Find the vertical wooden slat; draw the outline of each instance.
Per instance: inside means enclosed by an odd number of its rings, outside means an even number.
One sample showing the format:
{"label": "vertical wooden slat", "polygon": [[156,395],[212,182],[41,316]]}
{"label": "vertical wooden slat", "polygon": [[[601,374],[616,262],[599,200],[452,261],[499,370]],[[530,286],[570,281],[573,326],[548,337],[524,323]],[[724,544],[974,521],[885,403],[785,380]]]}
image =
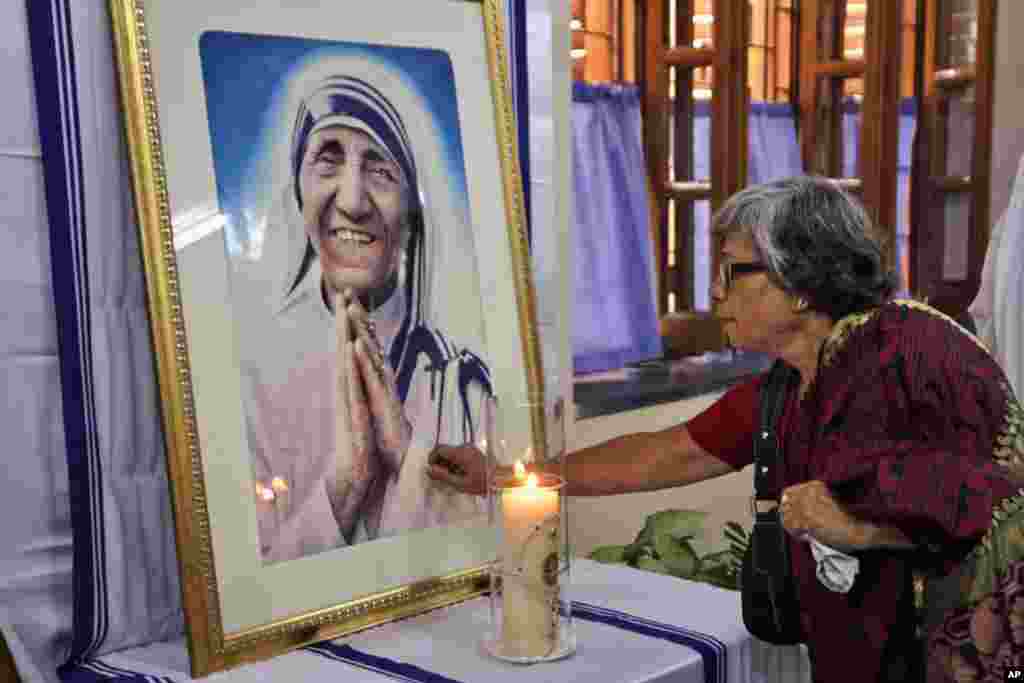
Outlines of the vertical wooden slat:
{"label": "vertical wooden slat", "polygon": [[585,79],[590,82],[607,82],[613,79],[612,71],[614,42],[614,27],[611,3],[607,0],[585,2],[585,9],[583,45],[587,52],[584,69]]}
{"label": "vertical wooden slat", "polygon": [[[672,105],[673,115],[673,151],[674,181],[694,181],[694,136],[693,129],[695,113],[694,101],[691,95],[693,86],[693,69],[677,67],[675,71],[675,97]],[[669,289],[677,295],[677,307],[690,310],[694,304],[693,286],[695,269],[694,255],[694,205],[692,201],[674,201],[674,224],[668,224],[668,230],[674,232],[675,260],[675,270],[678,275],[674,280],[675,285]],[[669,0],[676,2],[676,46],[691,46],[694,38],[693,20],[693,0]]]}
{"label": "vertical wooden slat", "polygon": [[[938,86],[935,76],[936,72],[946,61],[941,51],[942,47],[943,25],[948,32],[948,12],[941,0],[928,0],[929,14],[930,43],[929,58],[926,65],[926,95],[928,104],[929,124],[931,133],[930,140],[929,184],[931,178],[944,177],[946,173],[947,143],[946,139],[947,105],[944,94]],[[936,210],[942,215],[941,207]]]}
{"label": "vertical wooden slat", "polygon": [[765,24],[765,45],[764,76],[765,80],[764,97],[765,101],[775,100],[778,87],[778,64],[780,52],[779,41],[779,9],[777,5],[777,0],[765,0],[764,18]]}
{"label": "vertical wooden slat", "polygon": [[918,118],[913,143],[910,182],[910,222],[913,227],[909,235],[910,266],[910,278],[907,286],[910,293],[918,297],[923,296],[929,274],[935,272],[935,265],[931,261],[934,252],[924,248],[929,238],[927,231],[933,210],[929,187],[932,147],[930,143],[929,121],[933,120],[932,101],[934,85],[935,57],[934,53],[935,35],[934,0],[919,0],[917,22],[920,27],[916,41],[917,51],[917,64],[915,76],[915,84]]}
{"label": "vertical wooden slat", "polygon": [[637,82],[636,40],[638,27],[637,14],[637,0],[621,0],[620,9],[620,23],[621,29],[620,33],[621,47],[619,51],[620,57],[621,71],[620,75],[621,79],[627,82]]}
{"label": "vertical wooden slat", "polygon": [[660,317],[667,313],[667,288],[666,276],[668,267],[667,254],[667,202],[663,192],[668,180],[667,100],[668,86],[668,72],[664,65],[664,55],[666,48],[665,28],[667,19],[666,0],[644,0],[641,16],[643,25],[644,47],[642,54],[643,91],[644,95],[643,132],[646,143],[648,174],[654,199],[652,212],[655,219],[651,221],[650,230],[655,252],[657,269],[656,278],[658,312]]}
{"label": "vertical wooden slat", "polygon": [[[846,175],[844,171],[846,156],[843,131],[843,116],[845,80],[840,78],[829,78],[819,84],[819,92],[825,88],[829,98],[823,114],[825,120],[822,124],[824,135],[819,134],[819,154],[822,161],[821,171],[829,177],[840,178]],[[846,13],[846,0],[828,0],[820,15],[824,20],[821,25],[827,30],[819,37],[819,53],[827,56],[829,60],[840,60],[844,58],[844,32]]]}
{"label": "vertical wooden slat", "polygon": [[865,60],[867,67],[865,76],[860,145],[859,173],[863,183],[863,201],[884,234],[887,247],[887,260],[890,267],[895,267],[895,250],[898,164],[900,76],[902,36],[902,0],[872,0],[868,5],[866,21]]}
{"label": "vertical wooden slat", "polygon": [[843,132],[844,78],[821,78],[818,85],[819,93],[828,94],[826,104],[819,112],[820,119],[815,120],[822,129],[817,136],[819,148],[817,152],[819,165],[817,170],[826,176],[834,178],[840,178],[846,175],[844,171],[846,155],[845,142]]}
{"label": "vertical wooden slat", "polygon": [[747,2],[719,1],[715,7],[714,41],[715,50],[711,137],[712,181],[712,210],[716,210],[727,198],[744,187],[747,179],[748,121],[749,97],[747,86],[747,48],[750,16]]}
{"label": "vertical wooden slat", "polygon": [[799,130],[801,154],[805,173],[812,173],[816,171],[816,158],[818,145],[817,127],[814,122],[817,116],[817,97],[819,81],[814,68],[819,60],[819,45],[818,36],[822,6],[819,0],[806,0],[800,3],[799,58]]}
{"label": "vertical wooden slat", "polygon": [[[974,130],[963,134],[972,134],[970,178],[966,186],[947,177],[950,170],[947,164],[949,136],[962,134],[957,131],[947,131],[949,99],[963,95],[962,87],[941,86],[936,75],[945,68],[966,66],[950,55],[946,39],[952,24],[952,4],[941,0],[925,0],[921,60],[924,107],[919,122],[920,132],[915,150],[912,205],[914,226],[911,236],[914,252],[912,275],[913,292],[929,297],[934,306],[953,316],[962,315],[977,293],[990,231],[989,201],[994,71],[994,47],[996,0],[978,0],[976,7],[977,38],[973,68]],[[967,277],[963,280],[945,280],[943,268],[947,228],[966,231],[968,250]],[[968,222],[964,225],[946,225],[951,218],[945,210],[951,198],[964,191],[969,202]]]}
{"label": "vertical wooden slat", "polygon": [[915,37],[918,26],[916,17],[922,0],[904,0],[901,34],[902,58],[903,66],[901,70],[901,98],[913,97],[915,93],[914,89],[917,57],[915,46]]}
{"label": "vertical wooden slat", "polygon": [[800,50],[800,125],[799,132],[804,171],[830,177],[842,177],[844,155],[842,125],[843,79],[822,76],[818,69],[820,62],[837,60],[841,57],[845,2],[841,0],[806,0],[801,3]]}
{"label": "vertical wooden slat", "polygon": [[997,0],[978,0],[977,13],[977,34],[976,57],[974,149],[972,163],[972,176],[973,192],[969,244],[969,273],[978,275],[972,281],[972,288],[968,295],[972,300],[980,284],[980,278],[990,234],[990,172],[991,166],[995,64],[994,38],[996,29]]}

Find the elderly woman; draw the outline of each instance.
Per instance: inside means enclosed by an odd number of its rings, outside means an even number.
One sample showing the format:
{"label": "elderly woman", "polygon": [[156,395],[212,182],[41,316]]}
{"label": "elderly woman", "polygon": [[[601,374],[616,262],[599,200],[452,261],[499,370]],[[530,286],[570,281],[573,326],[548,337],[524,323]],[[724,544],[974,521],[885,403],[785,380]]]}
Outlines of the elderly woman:
{"label": "elderly woman", "polygon": [[289,560],[385,535],[456,522],[483,513],[482,501],[435,485],[422,475],[435,445],[472,443],[491,389],[486,363],[435,326],[445,307],[459,301],[439,299],[448,284],[435,273],[445,239],[460,245],[468,232],[468,217],[457,211],[458,199],[448,197],[450,181],[438,172],[440,138],[426,105],[412,94],[410,84],[385,64],[363,56],[318,61],[296,78],[286,182],[282,200],[269,222],[258,275],[247,280],[275,283],[246,321],[242,364],[248,392],[247,419],[257,481],[261,482],[259,533],[264,562]]}
{"label": "elderly woman", "polygon": [[[892,300],[897,278],[887,270],[868,216],[855,199],[825,179],[795,178],[749,188],[732,197],[715,215],[712,228],[721,245],[719,274],[712,294],[732,345],[773,355],[794,370],[777,428],[783,461],[777,482],[783,523],[789,533],[791,567],[799,596],[803,631],[816,681],[891,681],[921,677],[913,571],[949,572],[990,528],[994,506],[1014,492],[1004,468],[1023,456],[1006,444],[1021,411],[998,366],[977,340],[946,316],[916,301]],[[570,495],[605,495],[674,487],[729,473],[751,464],[762,375],[731,388],[712,406],[686,423],[658,432],[626,435],[570,455],[568,462]],[[836,592],[818,580],[810,539],[857,557],[860,569],[849,592]],[[463,449],[447,449],[442,455],[467,471],[458,475],[436,466],[430,475],[461,489],[481,493],[485,484],[483,473]]]}

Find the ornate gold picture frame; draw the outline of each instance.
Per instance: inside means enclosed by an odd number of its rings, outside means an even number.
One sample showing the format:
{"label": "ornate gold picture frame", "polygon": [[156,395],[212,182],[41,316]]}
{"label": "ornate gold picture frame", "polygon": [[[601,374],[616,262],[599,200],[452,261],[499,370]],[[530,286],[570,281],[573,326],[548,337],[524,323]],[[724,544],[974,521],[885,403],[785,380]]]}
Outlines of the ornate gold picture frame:
{"label": "ornate gold picture frame", "polygon": [[[141,236],[176,524],[178,556],[192,673],[196,677],[478,595],[487,587],[484,568],[494,555],[494,534],[485,510],[429,486],[422,457],[437,443],[479,443],[485,430],[475,405],[495,407],[509,452],[533,448],[540,454],[545,443],[541,357],[537,335],[500,0],[376,0],[353,11],[350,3],[110,0],[137,214]],[[384,452],[367,373],[361,400],[336,389],[345,372],[378,372],[403,436],[392,474],[395,488],[381,491],[375,510],[351,524],[331,496],[342,463],[359,451],[339,437],[338,407],[346,400],[369,406],[371,452]],[[331,320],[345,283],[355,283],[355,297],[375,318],[382,339],[378,354],[355,345],[349,366],[340,326]],[[327,224],[336,209],[347,223]],[[349,405],[346,426],[360,424]]]}

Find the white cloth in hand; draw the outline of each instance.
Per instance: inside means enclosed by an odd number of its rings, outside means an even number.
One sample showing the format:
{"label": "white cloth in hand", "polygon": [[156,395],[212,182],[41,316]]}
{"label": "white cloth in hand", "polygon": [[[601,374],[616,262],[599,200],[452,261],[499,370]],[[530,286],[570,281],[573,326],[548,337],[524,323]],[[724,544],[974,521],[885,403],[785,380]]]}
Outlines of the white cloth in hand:
{"label": "white cloth in hand", "polygon": [[856,576],[859,570],[859,559],[843,553],[812,538],[810,541],[812,554],[817,564],[816,569],[816,575],[820,582],[831,591],[843,593],[847,593],[852,587]]}

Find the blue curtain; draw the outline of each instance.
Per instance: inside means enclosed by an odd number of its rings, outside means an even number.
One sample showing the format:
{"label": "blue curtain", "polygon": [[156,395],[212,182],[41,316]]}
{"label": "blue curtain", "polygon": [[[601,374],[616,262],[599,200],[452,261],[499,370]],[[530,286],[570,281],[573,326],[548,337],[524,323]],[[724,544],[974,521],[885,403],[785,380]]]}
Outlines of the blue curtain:
{"label": "blue curtain", "polygon": [[634,361],[661,356],[662,352],[653,287],[653,256],[649,231],[649,209],[641,134],[639,91],[634,85],[592,85],[574,83],[572,101],[572,139],[574,158],[574,215],[573,234],[575,281],[572,339],[574,372],[578,374],[617,368]]}

